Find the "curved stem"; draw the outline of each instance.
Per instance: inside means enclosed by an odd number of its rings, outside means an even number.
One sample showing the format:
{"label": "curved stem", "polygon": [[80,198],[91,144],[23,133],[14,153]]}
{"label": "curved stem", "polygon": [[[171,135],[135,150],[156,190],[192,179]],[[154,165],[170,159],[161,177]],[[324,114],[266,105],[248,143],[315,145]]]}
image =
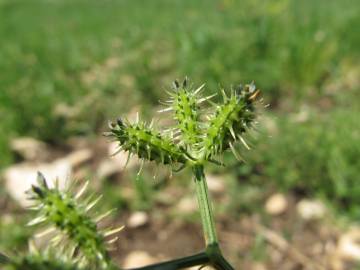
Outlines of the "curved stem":
{"label": "curved stem", "polygon": [[225,258],[221,255],[213,262],[213,266],[217,269],[222,270],[234,270],[234,269]]}
{"label": "curved stem", "polygon": [[198,266],[206,264],[210,262],[209,256],[206,252],[202,252],[202,253],[197,254],[169,261],[142,267],[130,269],[128,270],[173,270],[182,269],[187,267]]}
{"label": "curved stem", "polygon": [[218,244],[214,244],[212,245],[207,246],[206,251],[210,259],[210,265],[212,265],[215,269],[220,270],[235,270],[223,256],[220,248]]}

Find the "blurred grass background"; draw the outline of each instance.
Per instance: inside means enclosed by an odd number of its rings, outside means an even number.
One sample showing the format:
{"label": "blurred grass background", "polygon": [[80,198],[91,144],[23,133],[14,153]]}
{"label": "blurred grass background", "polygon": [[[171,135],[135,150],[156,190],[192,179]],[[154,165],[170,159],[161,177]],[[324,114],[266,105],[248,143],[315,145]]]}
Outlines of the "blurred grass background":
{"label": "blurred grass background", "polygon": [[[91,137],[99,136],[106,126],[107,119],[113,119],[137,106],[145,112],[158,105],[158,100],[165,97],[164,88],[168,87],[173,79],[188,75],[197,86],[205,82],[208,93],[217,91],[220,85],[228,88],[231,84],[255,82],[262,91],[266,102],[271,106],[264,111],[263,129],[255,149],[245,155],[248,162],[243,166],[231,165],[231,172],[242,180],[234,182],[232,211],[235,215],[245,209],[256,210],[256,196],[264,187],[321,197],[340,213],[355,221],[360,219],[360,189],[358,173],[360,166],[360,130],[359,126],[360,96],[360,11],[358,0],[266,0],[167,1],[163,0],[142,1],[88,0],[0,0],[0,168],[4,168],[16,160],[8,144],[13,137],[29,136],[60,146],[70,137],[80,135]],[[136,188],[149,201],[148,187]],[[251,198],[245,202],[239,199],[243,195]]]}

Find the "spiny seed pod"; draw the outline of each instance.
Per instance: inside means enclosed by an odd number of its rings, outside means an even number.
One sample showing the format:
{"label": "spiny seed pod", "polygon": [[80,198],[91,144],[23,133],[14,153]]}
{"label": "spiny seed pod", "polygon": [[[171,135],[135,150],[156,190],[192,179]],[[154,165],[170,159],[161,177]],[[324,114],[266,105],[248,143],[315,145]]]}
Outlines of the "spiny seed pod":
{"label": "spiny seed pod", "polygon": [[197,144],[200,140],[200,133],[201,135],[199,124],[200,117],[199,108],[199,100],[198,96],[199,92],[203,89],[204,85],[200,86],[196,91],[188,87],[188,82],[186,77],[181,87],[178,83],[174,83],[174,91],[169,92],[171,99],[167,101],[167,105],[169,105],[169,108],[163,111],[169,110],[173,111],[175,120],[177,121],[177,127],[180,131],[179,141],[185,146],[193,146]]}
{"label": "spiny seed pod", "polygon": [[[30,225],[45,224],[50,226],[37,236],[40,236],[54,232],[58,232],[51,241],[52,245],[57,246],[57,250],[77,260],[81,266],[94,265],[99,269],[106,269],[110,264],[110,257],[107,251],[105,238],[120,231],[122,227],[111,230],[99,230],[96,223],[111,213],[111,211],[94,219],[89,215],[89,211],[94,207],[101,197],[96,198],[90,197],[82,201],[80,198],[84,193],[88,185],[88,182],[73,196],[70,191],[62,191],[57,187],[53,188],[49,188],[43,175],[38,173],[38,186],[33,186],[29,193],[30,197],[35,203],[31,209],[37,212],[38,216],[27,224]],[[116,238],[108,242],[114,242]]]}
{"label": "spiny seed pod", "polygon": [[173,139],[177,141],[189,152],[195,157],[200,150],[201,142],[203,136],[202,132],[203,124],[201,121],[201,115],[200,104],[205,101],[211,99],[214,95],[202,98],[200,95],[204,88],[205,83],[196,89],[195,89],[190,85],[187,76],[181,85],[175,80],[173,84],[173,91],[169,92],[170,100],[163,103],[168,108],[158,111],[161,112],[165,112],[169,111],[173,112],[173,116],[177,123],[173,130],[180,134]]}
{"label": "spiny seed pod", "polygon": [[161,164],[186,163],[187,159],[186,154],[181,148],[174,144],[171,139],[152,128],[152,123],[148,126],[143,122],[136,121],[138,123],[131,124],[120,119],[119,118],[116,124],[110,124],[111,131],[105,135],[114,137],[119,143],[120,149],[129,153],[129,158],[131,154],[135,154],[140,158],[145,160],[154,161]]}
{"label": "spiny seed pod", "polygon": [[230,147],[236,157],[240,158],[234,148],[233,143],[239,139],[248,149],[248,146],[241,135],[248,129],[250,128],[252,123],[256,117],[254,102],[259,93],[256,89],[255,85],[251,84],[244,87],[240,87],[232,91],[232,92],[229,98],[223,90],[223,95],[224,103],[220,105],[216,105],[216,110],[212,117],[210,117],[210,121],[203,142],[203,148],[204,158],[208,159],[215,155],[220,154]]}

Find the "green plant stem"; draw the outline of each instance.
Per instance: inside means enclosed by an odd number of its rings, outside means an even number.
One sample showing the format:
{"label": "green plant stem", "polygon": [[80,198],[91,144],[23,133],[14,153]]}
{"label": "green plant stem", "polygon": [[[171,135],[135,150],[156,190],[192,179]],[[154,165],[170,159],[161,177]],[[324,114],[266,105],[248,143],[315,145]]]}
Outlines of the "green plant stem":
{"label": "green plant stem", "polygon": [[196,192],[201,218],[204,234],[206,246],[206,252],[210,259],[210,264],[214,266],[217,270],[235,270],[227,261],[222,255],[218,242],[216,231],[213,211],[209,195],[208,190],[204,169],[202,165],[195,165],[193,168],[194,177],[196,188]]}
{"label": "green plant stem", "polygon": [[216,255],[212,255],[210,258],[211,263],[210,263],[215,269],[220,270],[234,270],[234,269],[226,259],[222,256],[221,251],[218,247],[217,253]]}
{"label": "green plant stem", "polygon": [[203,166],[201,165],[197,165],[193,167],[194,179],[195,181],[197,198],[204,232],[205,242],[207,247],[212,246],[218,246],[218,241],[216,231],[214,218],[212,206],[209,197],[208,193],[208,189]]}
{"label": "green plant stem", "polygon": [[213,211],[208,192],[208,189],[203,166],[201,165],[195,165],[193,168],[194,177],[199,208],[203,227],[206,246],[205,252],[169,261],[133,269],[130,270],[174,270],[186,268],[186,267],[199,266],[206,264],[212,265],[216,270],[235,270],[222,255],[218,242],[216,231]]}
{"label": "green plant stem", "polygon": [[197,254],[177,259],[155,264],[142,267],[131,269],[129,270],[173,270],[182,269],[187,267],[198,266],[203,265],[210,262],[209,256],[206,252],[202,252],[202,253]]}

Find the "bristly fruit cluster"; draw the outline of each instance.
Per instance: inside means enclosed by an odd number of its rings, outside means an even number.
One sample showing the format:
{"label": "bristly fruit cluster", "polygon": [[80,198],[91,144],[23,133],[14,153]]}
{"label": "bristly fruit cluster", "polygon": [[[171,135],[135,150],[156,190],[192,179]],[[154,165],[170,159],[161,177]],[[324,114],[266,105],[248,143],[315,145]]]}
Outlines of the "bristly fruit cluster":
{"label": "bristly fruit cluster", "polygon": [[[226,95],[225,91],[221,90],[224,101],[220,104],[216,104],[209,100],[214,96],[200,97],[205,85],[194,89],[186,77],[181,85],[177,80],[173,84],[173,90],[168,92],[170,99],[162,104],[169,106],[159,112],[173,112],[173,118],[176,122],[174,126],[162,131],[156,130],[151,122],[150,126],[138,120],[133,124],[126,120],[119,119],[116,123],[110,123],[110,132],[105,133],[119,142],[119,151],[123,150],[129,153],[129,157],[134,154],[143,160],[148,160],[167,165],[179,164],[184,167],[188,164],[201,164],[207,161],[222,164],[214,160],[216,156],[220,155],[226,150],[230,148],[238,159],[242,159],[234,147],[234,142],[241,141],[247,149],[249,147],[242,135],[252,127],[257,115],[255,104],[258,98],[260,91],[252,84],[231,89],[230,95]],[[202,110],[201,105],[205,100],[212,106]]]}
{"label": "bristly fruit cluster", "polygon": [[47,184],[43,175],[38,173],[38,184],[29,191],[30,199],[34,201],[34,205],[30,208],[38,213],[37,217],[30,221],[28,225],[44,224],[47,228],[37,235],[42,236],[48,234],[53,234],[54,236],[50,242],[52,247],[56,247],[57,252],[68,258],[78,266],[87,268],[92,267],[96,269],[109,269],[111,262],[107,249],[107,245],[112,243],[118,239],[116,237],[106,242],[106,238],[120,231],[122,227],[114,229],[106,229],[100,230],[97,225],[98,222],[110,214],[112,211],[106,213],[92,218],[89,212],[96,204],[100,200],[101,196],[95,198],[91,196],[86,199],[80,200],[85,192],[88,185],[88,181],[74,196],[71,192],[71,187],[67,190],[60,190],[57,186],[51,189]]}
{"label": "bristly fruit cluster", "polygon": [[[228,95],[221,89],[223,100],[220,104],[213,103],[210,99],[214,96],[202,97],[203,85],[196,89],[185,79],[181,84],[177,81],[174,82],[172,91],[169,91],[170,99],[164,103],[168,107],[160,111],[173,113],[172,117],[175,121],[173,126],[164,130],[156,130],[153,126],[153,120],[149,125],[137,118],[136,123],[131,123],[127,120],[118,119],[116,123],[110,123],[110,132],[106,133],[119,143],[119,151],[129,152],[128,161],[131,155],[136,155],[142,160],[154,161],[158,163],[171,166],[180,165],[179,170],[188,166],[192,168],[203,228],[206,247],[205,252],[137,269],[178,269],[183,266],[199,266],[205,263],[221,270],[230,270],[234,269],[223,256],[216,233],[214,217],[208,192],[204,170],[204,163],[209,162],[223,165],[215,158],[230,148],[238,159],[242,159],[236,150],[234,144],[239,140],[246,148],[250,148],[243,137],[253,126],[257,116],[256,103],[259,93],[254,84],[236,87]],[[36,211],[37,215],[28,225],[42,224],[47,226],[38,236],[48,235],[52,236],[46,249],[40,252],[33,246],[28,255],[8,257],[0,253],[0,265],[6,270],[107,270],[119,270],[112,262],[106,246],[116,241],[117,237],[107,241],[106,238],[120,231],[123,227],[112,229],[98,229],[98,222],[109,215],[111,211],[93,218],[90,211],[102,197],[90,197],[83,199],[88,182],[73,196],[72,187],[61,191],[56,183],[54,187],[49,187],[43,175],[39,173],[37,185],[33,186],[29,192],[30,198],[35,204],[30,208]],[[201,104],[206,101],[211,107],[203,108]]]}

